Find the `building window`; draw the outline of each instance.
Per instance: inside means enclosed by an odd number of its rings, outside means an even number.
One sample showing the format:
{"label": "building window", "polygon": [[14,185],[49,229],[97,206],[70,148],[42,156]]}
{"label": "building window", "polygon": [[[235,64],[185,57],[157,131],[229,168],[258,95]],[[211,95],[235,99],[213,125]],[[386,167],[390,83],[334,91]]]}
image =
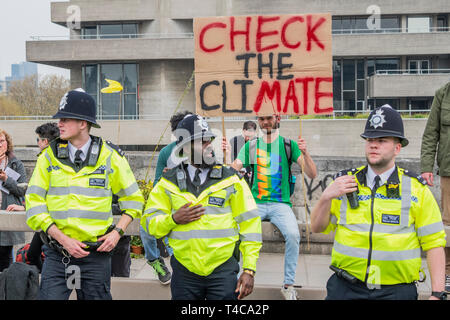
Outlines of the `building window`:
{"label": "building window", "polygon": [[356,110],[361,111],[365,110],[365,100],[366,92],[364,59],[335,59],[333,62],[333,99],[334,109],[337,111],[341,110],[346,112]]}
{"label": "building window", "polygon": [[360,16],[348,17],[332,16],[332,30],[333,34],[348,34],[353,33],[357,34],[362,33],[371,33],[394,32],[401,32],[400,19],[398,16],[380,16],[380,27],[377,29],[369,28],[368,21],[371,26],[370,16]]}
{"label": "building window", "polygon": [[[106,64],[84,65],[82,69],[83,83],[83,87],[86,92],[93,96],[97,103],[97,115],[99,119],[138,119],[138,64]],[[101,93],[100,89],[109,86],[105,79],[115,80],[122,84],[123,88],[122,93]]]}
{"label": "building window", "polygon": [[427,17],[427,16],[423,17],[411,16],[407,18],[407,29],[408,33],[423,33],[430,32],[431,28],[431,17]]}
{"label": "building window", "polygon": [[95,26],[88,26],[82,27],[82,39],[98,39],[98,38],[102,39],[125,38],[136,38],[138,33],[138,29],[137,24],[103,24]]}
{"label": "building window", "polygon": [[398,58],[377,58],[375,59],[368,59],[367,62],[367,72],[368,76],[372,76],[376,73],[384,74],[388,74],[390,70],[391,71],[395,71],[400,69],[400,59]]}

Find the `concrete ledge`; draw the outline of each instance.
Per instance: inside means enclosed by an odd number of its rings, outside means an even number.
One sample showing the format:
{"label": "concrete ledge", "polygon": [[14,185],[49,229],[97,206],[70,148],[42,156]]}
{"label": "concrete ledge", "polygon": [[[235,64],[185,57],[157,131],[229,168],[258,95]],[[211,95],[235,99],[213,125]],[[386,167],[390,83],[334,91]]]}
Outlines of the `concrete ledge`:
{"label": "concrete ledge", "polygon": [[[15,231],[34,232],[26,223],[26,215],[24,211],[8,212],[4,210],[0,210],[0,231]],[[310,228],[308,234],[306,224],[299,224],[300,235],[303,243],[305,243],[309,234],[309,240],[310,244],[332,244],[334,240],[334,233],[326,234],[311,233]],[[285,242],[279,230],[274,225],[267,221],[263,221],[262,226],[263,242]],[[140,219],[134,219],[128,227],[126,231],[126,235],[139,235]],[[447,235],[447,242],[446,246],[450,248],[450,226],[445,226],[445,230]],[[117,223],[121,216],[114,216],[114,222]]]}

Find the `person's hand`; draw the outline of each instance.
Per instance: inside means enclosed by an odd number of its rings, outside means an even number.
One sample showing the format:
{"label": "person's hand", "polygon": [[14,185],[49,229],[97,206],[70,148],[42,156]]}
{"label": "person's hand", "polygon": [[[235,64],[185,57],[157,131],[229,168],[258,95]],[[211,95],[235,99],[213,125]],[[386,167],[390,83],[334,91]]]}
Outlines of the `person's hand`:
{"label": "person's hand", "polygon": [[97,250],[99,252],[109,252],[115,248],[117,244],[121,237],[119,233],[115,230],[114,230],[97,239],[99,240],[96,240],[100,242],[104,241],[103,242]]}
{"label": "person's hand", "polygon": [[163,170],[163,173],[165,173],[169,170],[171,170],[167,167],[166,166]]}
{"label": "person's hand", "polygon": [[82,249],[86,247],[86,245],[78,240],[71,238],[66,236],[60,243],[67,251],[69,254],[75,258],[81,258],[85,257],[90,254],[89,253],[89,252]]}
{"label": "person's hand", "polygon": [[191,203],[192,202],[189,202],[184,205],[177,210],[172,216],[172,218],[176,224],[186,224],[194,221],[199,220],[204,213],[205,209],[201,204],[190,207]]}
{"label": "person's hand", "polygon": [[6,209],[6,211],[25,211],[25,207],[21,205],[13,204],[9,205]]}
{"label": "person's hand", "polygon": [[330,200],[344,195],[345,194],[353,192],[357,190],[357,186],[356,179],[354,176],[350,175],[345,175],[340,177],[339,177],[323,191],[322,196]]}
{"label": "person's hand", "polygon": [[303,139],[300,135],[298,138],[297,144],[298,142],[298,146],[302,153],[306,153],[307,151],[307,145],[305,139]]}
{"label": "person's hand", "polygon": [[5,182],[6,181],[8,177],[6,173],[4,172],[6,171],[0,170],[0,180]]}
{"label": "person's hand", "polygon": [[238,280],[237,285],[235,292],[239,292],[238,300],[242,299],[252,293],[254,285],[254,277],[246,272],[242,272],[241,275]]}
{"label": "person's hand", "polygon": [[426,181],[429,186],[433,186],[434,185],[433,180],[434,180],[433,173],[431,172],[425,172],[421,174],[422,178],[426,180]]}
{"label": "person's hand", "polygon": [[226,150],[227,154],[231,149],[231,146],[229,142],[227,141],[226,137],[223,137],[222,140],[222,150]]}

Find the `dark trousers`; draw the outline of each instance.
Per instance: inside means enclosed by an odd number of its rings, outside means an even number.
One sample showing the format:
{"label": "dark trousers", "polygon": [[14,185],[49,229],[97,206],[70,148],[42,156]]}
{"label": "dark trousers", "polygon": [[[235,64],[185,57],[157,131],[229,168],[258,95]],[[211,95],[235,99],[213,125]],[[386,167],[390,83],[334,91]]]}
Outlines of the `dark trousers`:
{"label": "dark trousers", "polygon": [[38,269],[40,272],[42,269],[42,247],[43,243],[41,239],[40,234],[39,232],[35,232],[33,237],[28,250],[27,254],[27,258],[30,263],[30,264],[35,265]]}
{"label": "dark trousers", "polygon": [[172,255],[171,259],[172,273],[171,286],[172,300],[237,300],[237,293],[235,293],[237,282],[237,275],[239,271],[239,265],[236,259],[232,257],[218,267],[208,276],[201,276],[191,272],[186,268]]}
{"label": "dark trousers", "polygon": [[64,256],[44,244],[43,249],[46,258],[45,258],[42,269],[39,296],[39,300],[67,300],[74,288],[76,291],[78,300],[111,300],[110,288],[111,272],[111,253],[104,253],[91,252],[88,256],[79,259],[71,257],[70,262],[67,266],[70,271],[66,280],[66,269],[62,261]]}
{"label": "dark trousers", "polygon": [[13,246],[0,246],[0,272],[7,268],[11,265],[13,260],[12,257],[12,250]]}
{"label": "dark trousers", "polygon": [[339,277],[334,273],[327,282],[327,295],[326,300],[417,300],[418,296],[416,283],[392,285],[384,285],[379,288],[374,289],[370,289],[362,283],[353,284]]}
{"label": "dark trousers", "polygon": [[122,236],[116,246],[113,252],[111,259],[111,276],[116,277],[129,277],[130,275],[131,260],[130,251],[130,246],[131,236]]}

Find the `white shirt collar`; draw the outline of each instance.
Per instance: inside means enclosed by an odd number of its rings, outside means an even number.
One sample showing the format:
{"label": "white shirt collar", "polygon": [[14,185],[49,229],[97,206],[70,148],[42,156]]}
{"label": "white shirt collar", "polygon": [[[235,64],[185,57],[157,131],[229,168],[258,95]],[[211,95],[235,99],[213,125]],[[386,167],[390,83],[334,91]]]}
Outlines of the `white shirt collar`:
{"label": "white shirt collar", "polygon": [[[368,165],[368,168],[366,176],[367,182],[367,186],[372,189],[375,183],[375,181],[374,180],[377,174],[374,172],[370,165]],[[381,180],[380,182],[380,186],[386,183],[386,182],[395,169],[395,164],[394,166],[381,174],[379,174]]]}
{"label": "white shirt collar", "polygon": [[[80,156],[83,161],[86,159],[88,151],[92,141],[91,137],[89,137],[89,139],[80,149],[82,152]],[[72,162],[74,162],[75,157],[75,153],[78,149],[69,142],[68,143],[69,153],[69,157]]]}
{"label": "white shirt collar", "polygon": [[193,164],[188,164],[187,169],[191,180],[192,182],[195,176],[195,173],[197,169],[200,169],[200,175],[199,175],[201,183],[202,184],[204,183],[207,177],[208,173],[210,169],[208,168],[198,168],[192,165]]}

